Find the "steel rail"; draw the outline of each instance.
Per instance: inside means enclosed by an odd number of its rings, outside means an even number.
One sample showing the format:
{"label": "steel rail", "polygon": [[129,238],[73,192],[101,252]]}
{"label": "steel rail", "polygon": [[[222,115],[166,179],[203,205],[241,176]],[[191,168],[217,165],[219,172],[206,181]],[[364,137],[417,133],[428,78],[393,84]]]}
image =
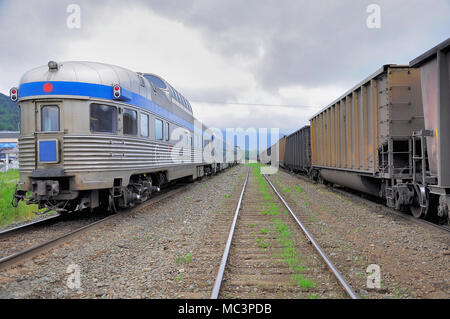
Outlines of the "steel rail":
{"label": "steel rail", "polygon": [[0,239],[6,236],[8,236],[15,233],[20,232],[26,229],[48,224],[56,222],[62,217],[60,214],[55,214],[55,215],[35,221],[7,229],[0,231]]}
{"label": "steel rail", "polygon": [[340,283],[347,294],[353,299],[358,299],[357,295],[353,291],[352,289],[347,283],[343,277],[338,270],[327,257],[316,241],[297,217],[287,203],[274,186],[266,175],[264,175],[266,180],[274,191],[300,227],[312,244],[313,246],[322,258],[332,272]]}
{"label": "steel rail", "polygon": [[[108,216],[92,223],[68,232],[44,242],[33,246],[8,256],[0,258],[0,270],[6,269],[30,259],[39,254],[49,250],[54,247],[58,246],[80,235],[88,230],[100,225],[107,221],[132,212],[137,208],[141,207],[140,205],[135,207],[127,209],[116,214]],[[172,196],[186,189],[187,184],[182,184],[176,188],[159,195],[143,203],[145,205],[153,204]]]}
{"label": "steel rail", "polygon": [[230,230],[229,234],[222,259],[211,295],[210,299],[217,299],[219,294],[226,265],[228,258],[230,248],[236,224],[240,209],[243,197],[246,187],[248,180],[250,170],[249,166],[240,196],[236,209],[233,221]]}
{"label": "steel rail", "polygon": [[[412,216],[404,212],[396,211],[396,210],[378,202],[377,201],[378,197],[372,196],[367,194],[363,197],[361,192],[347,188],[338,188],[330,186],[324,185],[331,191],[338,194],[349,197],[353,200],[356,199],[371,205],[376,205],[381,207],[386,214],[391,214],[401,218],[412,223],[423,226],[428,226],[426,227],[437,229],[446,233],[450,233],[450,226],[442,225],[423,219],[419,219]],[[303,175],[290,172],[283,168],[280,169],[291,176],[302,180],[309,183],[314,183],[307,177]]]}

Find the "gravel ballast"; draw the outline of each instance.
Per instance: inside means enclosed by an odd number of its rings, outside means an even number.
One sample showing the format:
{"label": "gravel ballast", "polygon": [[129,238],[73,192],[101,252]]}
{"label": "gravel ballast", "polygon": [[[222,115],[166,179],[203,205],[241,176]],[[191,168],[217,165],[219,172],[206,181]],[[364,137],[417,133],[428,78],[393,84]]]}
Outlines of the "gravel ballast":
{"label": "gravel ballast", "polygon": [[[220,220],[225,230],[231,222],[233,207],[236,200],[234,194],[239,191],[246,168],[240,165],[226,170],[218,175],[189,185],[186,190],[149,207],[144,204],[136,208],[134,212],[107,222],[98,228],[81,235],[74,240],[0,274],[0,298],[154,298],[209,297],[217,269],[224,249],[215,249],[209,258],[198,258],[199,253],[205,246],[208,241],[208,234]],[[216,238],[218,247],[224,246],[227,235],[225,231]],[[203,270],[195,281],[190,280],[188,275],[192,269]],[[79,268],[81,288],[77,288],[76,274]]]}
{"label": "gravel ballast", "polygon": [[[311,182],[305,178],[291,175],[281,170],[275,175],[271,176],[271,180],[303,223],[316,239],[330,259],[338,268],[361,298],[450,298],[450,254],[449,250],[450,234],[430,226],[410,222],[389,212],[388,208],[356,196],[335,191],[329,187]],[[369,289],[367,285],[368,267],[371,263],[380,266],[381,289]]]}

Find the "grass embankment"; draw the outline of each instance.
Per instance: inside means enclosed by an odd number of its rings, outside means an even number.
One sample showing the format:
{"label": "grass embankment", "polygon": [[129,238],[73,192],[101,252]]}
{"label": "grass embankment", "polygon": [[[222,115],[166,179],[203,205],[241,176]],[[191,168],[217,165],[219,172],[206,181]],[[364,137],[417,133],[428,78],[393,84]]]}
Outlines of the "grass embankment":
{"label": "grass embankment", "polygon": [[31,219],[35,216],[34,212],[38,211],[37,205],[27,205],[22,200],[16,208],[11,205],[11,201],[14,193],[16,184],[19,178],[19,170],[10,170],[7,172],[0,172],[0,227],[19,221]]}
{"label": "grass embankment", "polygon": [[[252,168],[252,172],[257,178],[260,190],[265,200],[270,207],[270,208],[260,213],[262,214],[272,216],[271,220],[270,231],[271,231],[277,235],[277,242],[282,245],[281,257],[289,267],[293,274],[292,279],[295,284],[304,289],[310,289],[315,287],[315,282],[308,278],[304,277],[303,273],[308,269],[306,266],[302,265],[300,255],[295,249],[295,248],[291,233],[288,227],[281,219],[276,217],[280,214],[273,198],[270,194],[267,182],[261,174],[260,169],[260,164],[249,164]],[[270,244],[262,237],[258,237],[257,240],[258,245],[263,249],[267,248]],[[263,234],[267,234],[269,231],[268,229],[262,229],[259,231]],[[303,190],[299,187],[294,190],[302,194]],[[283,213],[290,214],[286,209]]]}

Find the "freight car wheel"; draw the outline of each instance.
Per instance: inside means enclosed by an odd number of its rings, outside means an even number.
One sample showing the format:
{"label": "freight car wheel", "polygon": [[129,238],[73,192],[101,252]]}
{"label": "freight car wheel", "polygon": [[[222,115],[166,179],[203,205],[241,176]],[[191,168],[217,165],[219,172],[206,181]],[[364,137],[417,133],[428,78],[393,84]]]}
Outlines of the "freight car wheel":
{"label": "freight car wheel", "polygon": [[426,217],[427,207],[423,207],[415,205],[411,205],[410,207],[410,211],[412,215],[416,218],[424,218]]}
{"label": "freight car wheel", "polygon": [[415,188],[415,196],[413,202],[413,204],[409,206],[411,214],[416,218],[421,218],[425,219],[427,215],[429,205],[429,201],[427,192],[425,188],[423,187],[417,187],[419,186],[413,188]]}

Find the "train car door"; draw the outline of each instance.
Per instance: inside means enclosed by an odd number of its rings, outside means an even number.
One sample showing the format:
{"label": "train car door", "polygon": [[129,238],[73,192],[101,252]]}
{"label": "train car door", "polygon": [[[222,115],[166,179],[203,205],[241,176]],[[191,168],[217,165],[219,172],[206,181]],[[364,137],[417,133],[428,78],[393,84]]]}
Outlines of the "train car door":
{"label": "train car door", "polygon": [[63,144],[64,131],[62,127],[63,112],[62,107],[62,101],[49,101],[47,102],[36,102],[35,108],[36,120],[35,144],[36,156],[36,168],[48,168],[49,166],[58,167],[63,167],[63,154],[62,150]]}

